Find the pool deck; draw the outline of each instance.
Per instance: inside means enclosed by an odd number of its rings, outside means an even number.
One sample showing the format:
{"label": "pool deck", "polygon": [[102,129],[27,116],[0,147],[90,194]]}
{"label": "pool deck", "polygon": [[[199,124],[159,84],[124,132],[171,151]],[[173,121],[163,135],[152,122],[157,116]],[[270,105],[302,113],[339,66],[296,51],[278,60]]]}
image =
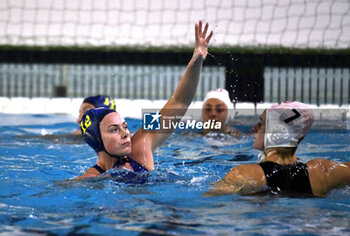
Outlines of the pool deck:
{"label": "pool deck", "polygon": [[[78,115],[79,107],[83,100],[83,98],[24,98],[18,97],[14,98],[0,97],[0,113],[13,114],[67,114],[75,117]],[[128,99],[115,99],[116,103],[117,111],[125,117],[140,119],[142,115],[142,109],[161,109],[167,101],[165,100],[154,100],[156,101],[136,99],[134,100]],[[350,115],[349,111],[350,105],[343,106],[333,105],[322,105],[318,107],[314,104],[309,106],[314,109],[315,118],[327,119],[337,117],[345,117],[349,120]],[[238,117],[246,117],[259,116],[263,111],[265,109],[271,105],[271,103],[260,103],[255,105],[254,103],[236,103],[235,110],[229,111],[229,116],[232,120]],[[191,110],[197,110],[201,109],[203,102],[201,101],[196,101],[191,104],[188,112],[185,116],[192,112]]]}

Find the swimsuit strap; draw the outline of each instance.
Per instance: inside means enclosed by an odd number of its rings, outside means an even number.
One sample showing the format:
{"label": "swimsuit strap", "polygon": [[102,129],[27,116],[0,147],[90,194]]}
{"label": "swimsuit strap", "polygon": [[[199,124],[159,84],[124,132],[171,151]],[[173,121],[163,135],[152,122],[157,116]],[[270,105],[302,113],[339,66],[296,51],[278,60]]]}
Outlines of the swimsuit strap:
{"label": "swimsuit strap", "polygon": [[130,165],[136,173],[137,172],[147,172],[147,169],[146,169],[140,164],[131,158],[132,157],[127,156],[128,162],[129,160]]}
{"label": "swimsuit strap", "polygon": [[95,168],[98,172],[99,170],[100,174],[104,173],[106,171],[100,167],[100,166],[96,164],[91,168]]}

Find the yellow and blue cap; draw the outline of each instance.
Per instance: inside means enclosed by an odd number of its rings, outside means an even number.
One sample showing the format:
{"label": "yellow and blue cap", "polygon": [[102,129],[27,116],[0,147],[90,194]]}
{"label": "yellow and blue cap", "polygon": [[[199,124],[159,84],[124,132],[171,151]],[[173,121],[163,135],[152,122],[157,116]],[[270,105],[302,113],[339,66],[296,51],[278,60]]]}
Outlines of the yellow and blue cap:
{"label": "yellow and blue cap", "polygon": [[111,97],[104,95],[95,95],[97,96],[92,96],[88,97],[83,100],[83,103],[87,103],[91,104],[95,107],[97,108],[100,107],[108,108],[114,110],[116,110],[114,98],[113,100]]}
{"label": "yellow and blue cap", "polygon": [[107,108],[103,107],[99,107],[99,108],[90,109],[90,110],[86,112],[82,118],[80,125],[80,128],[85,142],[96,151],[96,153],[100,151],[106,151],[101,137],[100,128],[100,124],[104,117],[110,113],[115,112],[117,111]]}

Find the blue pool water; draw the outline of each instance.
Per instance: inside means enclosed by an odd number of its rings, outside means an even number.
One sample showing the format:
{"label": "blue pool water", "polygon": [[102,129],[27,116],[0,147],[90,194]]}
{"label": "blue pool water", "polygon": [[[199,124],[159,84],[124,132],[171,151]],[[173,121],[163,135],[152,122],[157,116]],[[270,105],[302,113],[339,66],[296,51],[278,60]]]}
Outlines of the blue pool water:
{"label": "blue pool water", "polygon": [[[35,235],[39,234],[62,235],[70,234],[109,235],[146,235],[150,234],[165,235],[287,235],[350,235],[349,215],[350,211],[350,187],[332,191],[326,198],[290,198],[266,195],[262,196],[249,196],[231,195],[216,197],[200,197],[204,192],[210,189],[211,184],[221,179],[234,166],[245,163],[256,163],[258,151],[252,149],[253,137],[249,134],[239,140],[226,140],[224,145],[218,146],[218,140],[193,134],[173,134],[154,154],[156,171],[135,176],[132,180],[121,177],[103,179],[97,178],[92,181],[72,182],[64,181],[80,175],[96,161],[96,153],[79,139],[72,139],[68,137],[54,138],[45,138],[42,134],[62,134],[71,132],[76,129],[74,118],[62,115],[10,115],[0,114],[0,167],[0,234]],[[349,131],[341,132],[311,132],[305,139],[297,152],[301,160],[306,161],[316,157],[327,158],[338,161],[350,161]],[[135,132],[140,126],[140,120],[127,119],[131,131]],[[250,126],[240,125],[239,129],[249,132]]]}

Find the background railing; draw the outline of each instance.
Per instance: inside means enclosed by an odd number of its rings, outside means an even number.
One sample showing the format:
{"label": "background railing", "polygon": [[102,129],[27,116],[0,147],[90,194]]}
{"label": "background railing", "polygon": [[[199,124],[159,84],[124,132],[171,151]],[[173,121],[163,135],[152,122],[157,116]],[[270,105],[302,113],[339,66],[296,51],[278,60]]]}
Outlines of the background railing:
{"label": "background railing", "polygon": [[[170,98],[191,56],[191,52],[171,52],[123,51],[43,50],[10,49],[2,49],[0,60],[0,96],[9,97],[84,97],[96,94],[107,94],[116,98],[159,100]],[[202,100],[210,89],[224,87],[229,91],[232,102],[279,102],[287,100],[295,100],[319,105],[326,104],[348,105],[350,100],[350,53],[334,53],[327,51],[319,51],[311,53],[299,52],[237,52],[233,48],[229,53],[214,49],[204,63],[202,77],[194,100]]]}
{"label": "background railing", "polygon": [[[153,100],[168,99],[174,91],[182,75],[185,70],[184,66],[119,65],[77,65],[55,64],[26,64],[2,63],[0,66],[0,96],[5,97],[55,97],[57,94],[57,89],[63,87],[67,90],[65,96],[70,98],[90,96],[96,94],[106,94],[116,98],[139,99],[148,99]],[[207,92],[213,89],[225,87],[225,68],[216,66],[208,66],[203,68],[202,78],[201,78],[195,98],[195,100],[203,100]]]}
{"label": "background railing", "polygon": [[266,67],[264,71],[264,102],[280,102],[288,100],[301,101],[312,104],[337,104],[339,105],[348,104],[349,99],[350,83],[349,84],[350,76],[349,74],[350,68],[288,68]]}

